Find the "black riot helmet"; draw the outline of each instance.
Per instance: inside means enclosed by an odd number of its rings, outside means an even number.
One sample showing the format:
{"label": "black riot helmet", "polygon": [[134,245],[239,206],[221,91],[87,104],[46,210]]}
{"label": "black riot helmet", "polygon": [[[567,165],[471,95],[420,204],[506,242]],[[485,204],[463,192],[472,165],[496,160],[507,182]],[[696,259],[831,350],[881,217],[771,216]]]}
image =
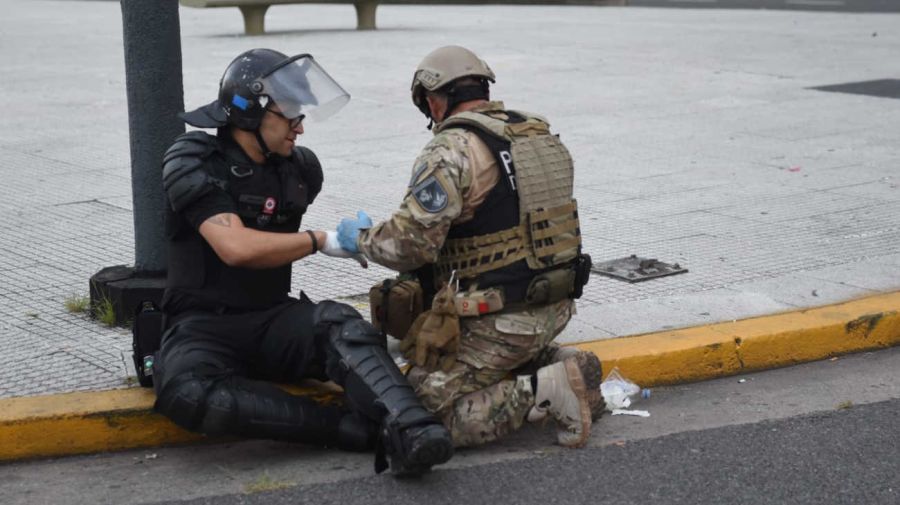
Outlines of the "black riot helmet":
{"label": "black riot helmet", "polygon": [[270,103],[277,104],[283,117],[294,118],[304,115],[321,120],[333,115],[349,101],[350,95],[321,68],[311,55],[302,54],[291,57],[270,49],[253,49],[241,54],[230,63],[220,80],[218,100],[192,111],[181,114],[182,120],[196,127],[211,128],[232,125],[242,130],[257,131],[267,108]]}

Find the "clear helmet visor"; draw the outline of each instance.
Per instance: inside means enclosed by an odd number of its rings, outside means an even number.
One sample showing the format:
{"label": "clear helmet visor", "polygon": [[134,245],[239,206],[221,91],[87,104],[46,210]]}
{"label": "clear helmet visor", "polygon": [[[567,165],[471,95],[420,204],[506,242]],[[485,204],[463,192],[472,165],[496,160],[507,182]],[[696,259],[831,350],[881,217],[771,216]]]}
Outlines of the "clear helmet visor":
{"label": "clear helmet visor", "polygon": [[335,114],[349,102],[350,96],[310,55],[302,55],[293,58],[258,80],[262,85],[261,95],[267,95],[277,106],[285,117],[293,118],[303,115],[318,120],[323,120]]}

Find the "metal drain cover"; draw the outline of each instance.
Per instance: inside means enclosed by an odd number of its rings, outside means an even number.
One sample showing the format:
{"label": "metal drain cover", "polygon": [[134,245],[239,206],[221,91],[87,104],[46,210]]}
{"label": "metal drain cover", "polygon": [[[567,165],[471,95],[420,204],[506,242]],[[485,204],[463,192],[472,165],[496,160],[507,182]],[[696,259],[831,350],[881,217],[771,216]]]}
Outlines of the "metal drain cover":
{"label": "metal drain cover", "polygon": [[879,97],[900,99],[900,79],[883,79],[879,80],[874,80],[857,82],[823,86],[808,88],[823,91],[865,95]]}
{"label": "metal drain cover", "polygon": [[658,261],[654,259],[644,258],[633,255],[630,256],[595,264],[590,271],[603,275],[632,283],[644,281],[655,278],[679,274],[688,272],[687,268],[682,268],[678,263],[670,264]]}

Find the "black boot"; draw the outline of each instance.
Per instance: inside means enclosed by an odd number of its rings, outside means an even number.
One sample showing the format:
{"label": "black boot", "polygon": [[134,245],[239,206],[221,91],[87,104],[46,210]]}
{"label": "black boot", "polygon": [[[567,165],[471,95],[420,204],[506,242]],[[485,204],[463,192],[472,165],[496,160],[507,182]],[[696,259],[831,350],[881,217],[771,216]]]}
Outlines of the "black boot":
{"label": "black boot", "polygon": [[453,444],[450,434],[440,421],[423,406],[412,387],[387,352],[384,336],[349,306],[328,301],[318,304],[315,317],[318,336],[322,339],[326,352],[326,374],[344,388],[346,402],[351,409],[380,424],[380,442],[376,448],[376,472],[381,472],[390,467],[393,473],[399,476],[417,476],[429,471],[432,466],[444,463],[453,456]]}
{"label": "black boot", "polygon": [[[387,458],[390,462],[390,468],[395,477],[417,477],[429,471],[432,466],[447,462],[453,456],[453,443],[449,432],[440,422],[418,425],[399,430],[386,426],[383,431],[384,450]],[[376,458],[376,472],[381,472],[388,466],[383,458]]]}

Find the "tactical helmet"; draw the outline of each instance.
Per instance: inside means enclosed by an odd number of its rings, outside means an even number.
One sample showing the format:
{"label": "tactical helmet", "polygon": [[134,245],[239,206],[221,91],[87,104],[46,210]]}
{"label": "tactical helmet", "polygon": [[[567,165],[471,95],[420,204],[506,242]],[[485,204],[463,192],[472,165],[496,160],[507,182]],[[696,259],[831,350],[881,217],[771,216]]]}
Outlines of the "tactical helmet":
{"label": "tactical helmet", "polygon": [[411,87],[412,101],[426,116],[431,116],[424,96],[426,91],[436,91],[458,79],[465,77],[474,77],[486,83],[486,81],[495,82],[495,75],[487,64],[471,51],[463,47],[451,45],[439,48],[433,51],[422,60],[415,71]]}
{"label": "tactical helmet", "polygon": [[326,73],[310,55],[302,54],[291,57],[270,49],[253,49],[241,54],[230,63],[220,80],[218,100],[192,111],[180,115],[186,122],[196,127],[213,128],[228,124],[244,130],[254,131],[258,129],[269,103],[274,102],[285,117],[294,118],[305,114],[317,119],[323,119],[332,115],[342,108],[349,100],[349,94]]}

